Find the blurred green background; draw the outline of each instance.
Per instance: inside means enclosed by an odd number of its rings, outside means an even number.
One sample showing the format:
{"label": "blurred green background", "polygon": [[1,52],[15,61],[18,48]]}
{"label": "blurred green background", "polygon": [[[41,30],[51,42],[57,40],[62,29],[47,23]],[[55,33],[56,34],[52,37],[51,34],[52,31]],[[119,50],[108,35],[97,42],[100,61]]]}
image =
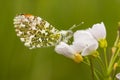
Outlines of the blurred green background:
{"label": "blurred green background", "polygon": [[26,13],[33,14],[37,16],[39,16],[46,20],[54,26],[59,29],[66,29],[70,28],[73,24],[78,24],[83,21],[85,23],[79,27],[75,28],[78,29],[84,29],[90,27],[94,24],[103,21],[105,24],[107,31],[107,39],[109,43],[109,47],[111,47],[115,39],[116,35],[117,26],[118,21],[120,21],[120,0],[0,0],[0,52],[0,80],[91,80],[91,76],[89,67],[83,63],[79,64],[75,63],[71,60],[55,53],[54,48],[54,47],[36,49],[30,50],[23,45],[23,43],[21,43],[14,30],[13,19],[16,14],[22,13]]}

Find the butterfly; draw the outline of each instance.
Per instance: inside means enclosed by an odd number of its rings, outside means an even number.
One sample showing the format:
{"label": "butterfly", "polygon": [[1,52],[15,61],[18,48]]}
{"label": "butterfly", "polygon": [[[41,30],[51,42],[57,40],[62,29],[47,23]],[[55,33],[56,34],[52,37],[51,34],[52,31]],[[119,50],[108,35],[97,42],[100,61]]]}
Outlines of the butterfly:
{"label": "butterfly", "polygon": [[58,43],[62,41],[67,43],[70,38],[71,38],[73,33],[71,29],[67,30],[59,30],[54,27],[49,23],[45,20],[37,16],[36,16],[29,14],[20,14],[15,16],[13,21],[15,22],[13,22],[15,29],[15,30],[17,34],[17,35],[24,44],[24,45],[30,49],[37,48],[45,47],[54,46],[58,44]]}

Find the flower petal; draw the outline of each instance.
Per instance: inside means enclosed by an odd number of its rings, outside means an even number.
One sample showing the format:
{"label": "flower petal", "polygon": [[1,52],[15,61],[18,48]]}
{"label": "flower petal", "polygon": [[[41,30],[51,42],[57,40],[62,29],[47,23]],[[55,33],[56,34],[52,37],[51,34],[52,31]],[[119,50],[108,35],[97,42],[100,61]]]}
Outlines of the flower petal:
{"label": "flower petal", "polygon": [[120,80],[120,73],[117,73],[116,76],[117,79]]}
{"label": "flower petal", "polygon": [[98,47],[98,43],[88,31],[84,30],[78,30],[80,31],[76,31],[74,34],[74,39],[72,47],[76,50],[74,51],[81,52],[87,47],[93,44],[96,44]]}
{"label": "flower petal", "polygon": [[99,24],[94,24],[93,27],[88,29],[87,31],[91,33],[95,39],[99,40],[98,41],[102,39],[105,39],[106,37],[106,31],[105,26],[103,22],[99,23],[101,24],[97,23]]}
{"label": "flower petal", "polygon": [[81,39],[79,40],[86,38],[86,39],[90,38],[94,38],[93,37],[88,31],[84,30],[79,30],[75,32],[73,38],[74,36],[74,41],[78,40]]}
{"label": "flower petal", "polygon": [[74,58],[74,54],[76,53],[74,49],[64,42],[60,42],[55,48],[55,50],[57,53],[65,56],[72,59]]}
{"label": "flower petal", "polygon": [[60,42],[55,48],[55,51],[59,54],[63,55],[69,58],[74,60],[75,62],[80,63],[82,60],[83,62],[83,60],[82,56],[78,53],[76,53],[76,51],[69,45],[64,42]]}
{"label": "flower petal", "polygon": [[85,48],[84,49],[81,54],[82,56],[86,56],[90,55],[94,53],[94,50],[95,52],[98,47],[98,43],[93,43],[95,44],[92,44],[88,46]]}

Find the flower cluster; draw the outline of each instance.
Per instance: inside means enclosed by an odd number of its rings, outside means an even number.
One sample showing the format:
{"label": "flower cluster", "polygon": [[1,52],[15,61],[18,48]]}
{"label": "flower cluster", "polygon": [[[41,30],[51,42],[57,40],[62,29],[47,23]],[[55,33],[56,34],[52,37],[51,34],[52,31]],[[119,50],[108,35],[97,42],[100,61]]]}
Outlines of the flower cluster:
{"label": "flower cluster", "polygon": [[[92,76],[92,80],[120,80],[120,73],[117,72],[117,67],[120,67],[120,28],[119,28],[116,40],[114,43],[113,48],[112,46],[111,51],[108,52],[107,49],[106,31],[106,30],[105,26],[103,22],[100,23],[96,24],[95,24],[90,28],[83,30],[77,30],[73,35],[73,42],[70,44],[64,42],[60,42],[59,44],[55,46],[55,51],[59,54],[63,55],[73,60],[78,63],[82,62],[90,66],[91,68]],[[97,50],[100,45],[101,51],[99,51]],[[93,60],[94,58],[95,62],[91,60]],[[109,58],[108,56],[109,54]],[[120,27],[120,24],[119,25]],[[86,60],[83,60],[84,59]]]}
{"label": "flower cluster", "polygon": [[[79,30],[74,33],[73,37],[73,41],[71,45],[68,45],[68,44],[64,42],[60,42],[59,45],[58,44],[55,48],[55,51],[60,54],[65,55],[65,56],[74,60],[78,62],[81,62],[83,60],[82,56],[85,56],[97,54],[96,48],[97,49],[99,44],[98,42],[102,40],[105,40],[106,36],[106,30],[103,22],[99,23],[101,24],[96,24],[92,26],[94,27],[84,30]],[[76,55],[77,53],[77,57]],[[79,56],[79,60],[78,58]]]}

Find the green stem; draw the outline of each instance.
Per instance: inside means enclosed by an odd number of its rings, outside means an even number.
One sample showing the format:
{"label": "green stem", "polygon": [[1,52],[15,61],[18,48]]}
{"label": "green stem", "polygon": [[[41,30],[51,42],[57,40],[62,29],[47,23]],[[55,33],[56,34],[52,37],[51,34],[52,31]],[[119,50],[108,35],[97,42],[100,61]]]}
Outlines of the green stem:
{"label": "green stem", "polygon": [[92,80],[95,80],[94,75],[94,69],[92,61],[92,58],[90,58],[90,65],[92,77]]}
{"label": "green stem", "polygon": [[104,49],[104,56],[106,69],[107,71],[108,65],[107,57],[106,48],[104,48]]}
{"label": "green stem", "polygon": [[[100,80],[98,76],[98,74],[101,74],[99,72],[95,71],[94,73],[97,80]],[[96,72],[97,72],[97,73],[96,74]]]}
{"label": "green stem", "polygon": [[[98,76],[98,74],[102,75],[101,74],[96,68],[94,72],[94,73],[97,80],[100,80]],[[83,63],[89,66],[90,66],[90,62],[86,61],[88,62],[83,61]]]}
{"label": "green stem", "polygon": [[113,68],[112,68],[117,57],[120,51],[120,49],[119,47],[117,51],[117,46],[119,41],[120,35],[119,36],[119,31],[117,31],[117,36],[113,46],[114,50],[114,52],[112,52],[112,56],[109,63],[107,75],[109,76]]}
{"label": "green stem", "polygon": [[91,65],[87,62],[83,61],[83,63],[89,66]]}
{"label": "green stem", "polygon": [[116,47],[118,43],[119,39],[119,31],[117,31],[117,35],[115,43],[114,42],[114,47]]}
{"label": "green stem", "polygon": [[99,63],[101,70],[101,74],[105,75],[106,71],[105,73],[106,67],[105,69],[104,64],[100,56],[99,56],[97,60],[98,64]]}
{"label": "green stem", "polygon": [[113,54],[111,59],[110,62],[108,69],[108,74],[109,76],[111,72],[113,68],[112,68],[117,57],[120,51],[120,47],[114,55]]}

